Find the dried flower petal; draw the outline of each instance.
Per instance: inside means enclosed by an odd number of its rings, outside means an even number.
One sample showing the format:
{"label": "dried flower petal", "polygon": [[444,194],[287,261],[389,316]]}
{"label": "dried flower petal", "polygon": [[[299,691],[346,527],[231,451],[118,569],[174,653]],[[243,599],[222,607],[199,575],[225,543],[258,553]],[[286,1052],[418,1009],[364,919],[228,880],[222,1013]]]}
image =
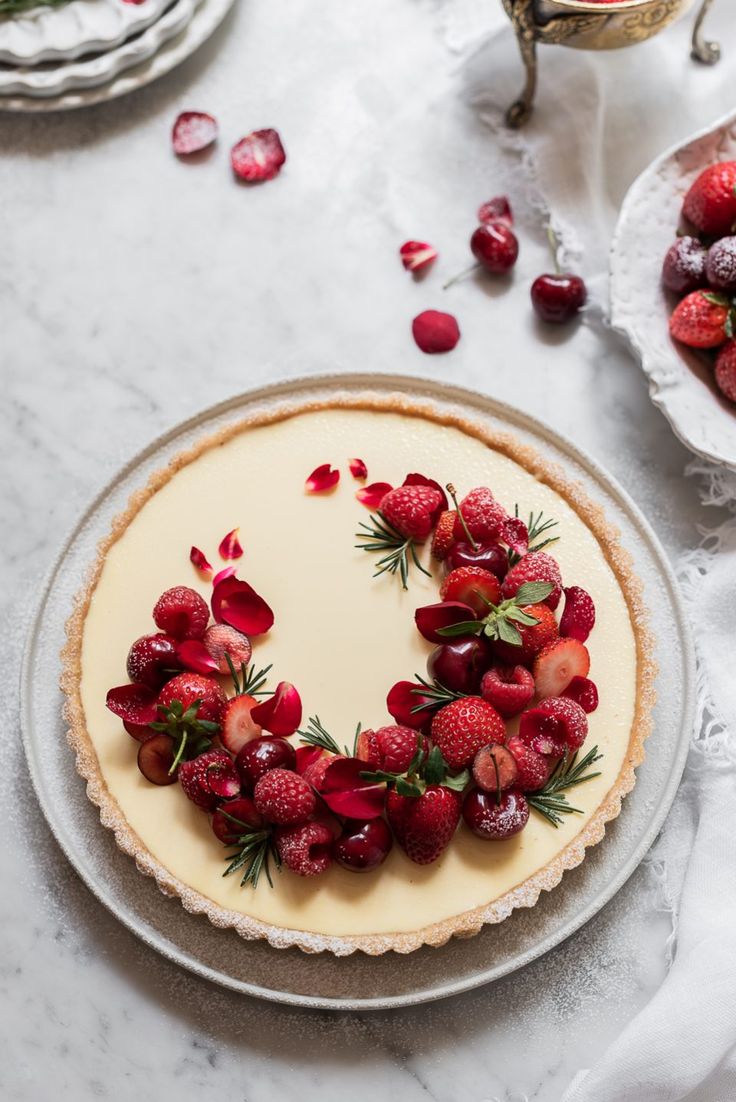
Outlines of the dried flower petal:
{"label": "dried flower petal", "polygon": [[348,460],[350,473],[355,479],[362,480],[368,477],[368,470],[364,461],[358,457]]}
{"label": "dried flower petal", "polygon": [[224,568],[217,573],[213,579],[213,587],[215,587],[222,581],[235,575],[237,571],[237,567],[231,565]]}
{"label": "dried flower petal", "polygon": [[454,316],[440,311],[432,310],[427,310],[415,317],[412,324],[412,332],[415,341],[420,350],[428,354],[444,353],[454,349],[460,338],[460,332],[458,324]]}
{"label": "dried flower petal", "polygon": [[140,726],[146,726],[158,719],[157,698],[157,691],[144,685],[132,683],[112,688],[108,691],[106,698],[106,705],[113,713],[126,722]]}
{"label": "dried flower petal", "polygon": [[195,546],[192,546],[190,552],[190,560],[197,569],[205,573],[212,572],[213,568],[202,551]]}
{"label": "dried flower petal", "polygon": [[529,539],[529,535],[527,525],[519,518],[514,517],[507,519],[504,523],[502,531],[502,538],[513,552],[520,556],[527,554]]}
{"label": "dried flower petal", "polygon": [[355,495],[358,501],[364,505],[370,510],[376,510],[383,499],[393,488],[390,483],[382,482],[376,482],[357,490]]}
{"label": "dried flower petal", "polygon": [[217,662],[204,645],[201,640],[187,640],[177,644],[177,657],[185,669],[204,675],[216,674],[221,672]]}
{"label": "dried flower petal", "polygon": [[406,486],[413,485],[422,485],[430,487],[436,490],[440,493],[442,501],[441,507],[435,513],[448,509],[448,502],[447,495],[443,486],[435,480],[427,477],[420,473],[415,472],[407,475],[402,485]]}
{"label": "dried flower petal", "polygon": [[514,220],[512,210],[507,196],[498,196],[482,204],[478,211],[478,221],[482,224],[498,221],[505,222],[508,226],[512,225]]}
{"label": "dried flower petal", "polygon": [[431,245],[425,242],[411,240],[404,243],[399,250],[402,263],[405,270],[415,273],[425,270],[438,256],[437,250]]}
{"label": "dried flower petal", "polygon": [[261,129],[253,132],[239,141],[231,150],[231,165],[237,177],[246,182],[251,183],[267,181],[277,176],[286,160],[286,154],[277,131],[273,129]]}
{"label": "dried flower petal", "polygon": [[302,704],[300,696],[297,690],[292,684],[285,682],[279,682],[273,695],[265,701],[251,709],[251,719],[273,735],[287,737],[295,732],[301,723],[302,713]]}
{"label": "dried flower petal", "polygon": [[218,133],[218,125],[216,119],[207,113],[197,112],[184,112],[179,115],[174,124],[172,132],[172,143],[174,152],[180,156],[187,156],[201,151],[209,146],[216,140]]}
{"label": "dried flower petal", "polygon": [[214,587],[211,602],[213,615],[217,623],[226,623],[249,636],[264,634],[270,629],[274,621],[274,613],[265,601],[249,584],[234,577],[228,577]]}
{"label": "dried flower petal", "polygon": [[339,481],[340,473],[338,469],[332,469],[331,464],[325,463],[315,469],[306,480],[305,485],[306,492],[313,493],[324,492],[330,490],[336,486]]}
{"label": "dried flower petal", "polygon": [[226,560],[231,560],[239,558],[243,555],[243,549],[238,538],[239,534],[239,527],[229,532],[220,542],[218,550],[221,557]]}
{"label": "dried flower petal", "polygon": [[327,805],[334,813],[350,818],[364,820],[378,817],[383,811],[386,795],[385,784],[365,780],[360,774],[367,769],[366,762],[356,758],[338,758],[326,769],[319,792]]}
{"label": "dried flower petal", "polygon": [[295,764],[296,772],[302,775],[309,766],[313,765],[322,757],[323,751],[321,747],[305,745],[297,748],[295,756],[296,760]]}

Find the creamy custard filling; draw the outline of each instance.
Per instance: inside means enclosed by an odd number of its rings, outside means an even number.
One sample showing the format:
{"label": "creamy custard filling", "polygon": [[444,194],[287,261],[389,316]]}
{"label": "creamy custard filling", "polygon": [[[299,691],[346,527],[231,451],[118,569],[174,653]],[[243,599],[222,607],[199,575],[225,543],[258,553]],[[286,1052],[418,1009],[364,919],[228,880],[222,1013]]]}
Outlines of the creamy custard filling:
{"label": "creamy custard filling", "polygon": [[[332,935],[407,933],[490,903],[544,868],[585,826],[615,782],[627,753],[637,705],[637,642],[624,593],[595,536],[564,498],[514,461],[468,433],[425,418],[373,410],[325,408],[248,429],[212,447],[178,470],[142,507],[108,551],[83,624],[80,696],[87,728],[106,786],[141,843],[172,875],[217,905],[276,926]],[[600,699],[584,750],[599,745],[601,776],[574,790],[570,801],[582,811],[556,830],[534,812],[523,832],[507,842],[482,842],[461,825],[447,852],[433,865],[420,868],[395,848],[382,868],[363,877],[335,867],[316,879],[302,879],[284,870],[270,887],[240,888],[237,877],[222,877],[225,851],[211,832],[208,817],[185,798],[178,785],[155,787],[136,768],[137,745],[105,706],[106,689],[125,681],[125,659],[132,640],[155,629],[150,613],[160,593],[175,584],[188,584],[208,598],[212,588],[187,561],[190,545],[198,545],[213,562],[223,534],[238,525],[245,552],[237,571],[271,603],[277,617],[271,632],[255,641],[254,660],[260,665],[273,664],[271,687],[279,680],[293,681],[302,696],[305,717],[316,714],[340,744],[351,741],[358,721],[371,728],[392,722],[384,704],[387,691],[396,681],[424,671],[429,646],[413,627],[414,608],[438,600],[439,572],[430,580],[414,569],[406,593],[392,577],[373,578],[374,557],[354,547],[358,523],[369,515],[353,496],[358,485],[346,470],[351,455],[365,459],[371,480],[399,484],[410,470],[455,483],[461,494],[476,485],[489,485],[508,511],[518,502],[522,516],[541,510],[558,521],[559,542],[550,549],[559,563],[565,584],[582,585],[595,599],[598,622],[587,643]],[[324,495],[306,495],[303,481],[312,469],[329,460],[343,471],[338,488]]]}

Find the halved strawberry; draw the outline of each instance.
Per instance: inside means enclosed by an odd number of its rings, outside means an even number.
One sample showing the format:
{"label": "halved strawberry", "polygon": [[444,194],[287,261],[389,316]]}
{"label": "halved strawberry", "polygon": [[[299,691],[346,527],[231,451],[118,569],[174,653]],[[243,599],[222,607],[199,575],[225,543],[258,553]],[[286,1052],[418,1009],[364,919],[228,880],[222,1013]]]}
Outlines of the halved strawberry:
{"label": "halved strawberry", "polygon": [[475,757],[472,768],[473,777],[478,787],[487,792],[503,791],[515,785],[518,777],[518,769],[515,758],[505,746],[497,745],[490,745],[480,749]]}
{"label": "halved strawberry", "polygon": [[219,736],[223,745],[231,754],[236,755],[248,743],[261,736],[264,729],[252,719],[251,711],[257,703],[256,698],[246,694],[235,696],[228,700],[223,710],[220,721],[221,725]]}
{"label": "halved strawberry", "polygon": [[480,567],[468,566],[452,570],[443,581],[439,592],[443,602],[459,602],[469,606],[480,617],[487,615],[490,605],[498,605],[501,595],[501,585],[496,575]]}
{"label": "halved strawberry", "polygon": [[590,669],[590,658],[587,648],[577,640],[570,638],[560,639],[546,647],[537,657],[534,664],[533,672],[537,694],[543,698],[561,696],[574,677],[586,677]]}

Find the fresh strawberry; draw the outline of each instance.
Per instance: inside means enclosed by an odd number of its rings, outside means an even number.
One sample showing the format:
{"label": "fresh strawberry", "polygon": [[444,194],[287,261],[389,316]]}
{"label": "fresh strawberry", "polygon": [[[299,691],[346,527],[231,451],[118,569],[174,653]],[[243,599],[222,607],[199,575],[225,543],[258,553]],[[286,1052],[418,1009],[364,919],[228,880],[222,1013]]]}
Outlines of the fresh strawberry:
{"label": "fresh strawberry", "polygon": [[[361,744],[359,736],[358,756],[370,764],[372,768],[392,773],[402,773],[407,771],[419,748],[425,745],[425,738],[412,729],[405,726],[391,725],[367,733],[370,737]],[[364,758],[361,749],[370,756]]]}
{"label": "fresh strawberry", "polygon": [[208,605],[198,592],[186,586],[176,586],[165,591],[154,605],[153,618],[160,630],[178,640],[187,639],[200,639],[204,636],[210,616]]}
{"label": "fresh strawberry", "polygon": [[719,347],[734,335],[734,311],[730,299],[721,294],[698,290],[687,295],[676,307],[669,320],[669,330],[672,337],[689,347],[703,349]]}
{"label": "fresh strawberry", "polygon": [[571,699],[562,697],[544,699],[539,705],[522,714],[519,726],[519,739],[538,753],[548,755],[559,756],[566,751],[577,751],[584,742],[588,732],[588,723],[586,715],[581,706]]}
{"label": "fresh strawberry", "polygon": [[560,696],[568,686],[574,677],[587,677],[590,667],[590,658],[586,646],[574,639],[560,639],[545,648],[537,657],[534,664],[533,672],[537,694],[543,698]]}
{"label": "fresh strawberry", "polygon": [[565,605],[560,624],[560,632],[561,636],[575,639],[582,643],[586,641],[595,624],[595,605],[587,591],[578,586],[564,587]]}
{"label": "fresh strawberry", "polygon": [[127,672],[131,681],[158,690],[177,670],[181,669],[181,663],[177,657],[177,641],[171,636],[161,632],[140,637],[131,645],[127,660]]}
{"label": "fresh strawberry", "polygon": [[243,796],[229,801],[219,806],[215,811],[211,823],[212,829],[217,838],[226,845],[234,845],[242,835],[261,830],[264,824],[263,818],[257,810],[251,798]]}
{"label": "fresh strawberry", "polygon": [[433,718],[431,728],[431,737],[451,769],[460,769],[470,765],[479,749],[491,743],[506,743],[505,724],[494,707],[479,697],[469,696],[451,702],[440,709]]}
{"label": "fresh strawberry", "polygon": [[529,606],[524,606],[523,610],[538,621],[534,626],[514,623],[521,636],[522,641],[519,646],[499,640],[493,642],[493,651],[501,661],[513,666],[530,662],[548,645],[557,639],[559,634],[558,625],[553,611],[545,603]]}
{"label": "fresh strawberry", "polygon": [[507,747],[515,759],[518,771],[517,786],[523,792],[531,792],[539,790],[545,785],[551,770],[551,760],[531,748],[516,735],[508,740]]}
{"label": "fresh strawberry", "polygon": [[240,793],[240,780],[231,757],[222,750],[211,749],[191,760],[182,762],[179,767],[179,779],[186,796],[199,807],[212,812],[223,799],[228,800],[232,799]]}
{"label": "fresh strawberry", "polygon": [[702,172],[691,186],[685,197],[683,205],[683,213],[687,220],[702,233],[714,237],[721,237],[731,233],[736,225],[736,161],[718,163],[710,166]]}
{"label": "fresh strawberry", "polygon": [[442,494],[432,487],[424,485],[404,485],[390,491],[382,498],[379,511],[385,520],[404,538],[421,542],[428,537],[433,527],[435,515],[442,505]]}
{"label": "fresh strawberry", "polygon": [[501,594],[501,586],[496,575],[481,567],[469,566],[452,570],[443,581],[439,592],[443,602],[459,602],[470,606],[480,618],[488,613],[490,605],[498,604]]}
{"label": "fresh strawberry", "polygon": [[440,785],[429,785],[421,796],[417,797],[399,795],[395,790],[389,791],[386,804],[387,816],[397,841],[410,859],[418,864],[425,865],[437,860],[450,843],[458,824],[461,811],[460,794]]}
{"label": "fresh strawberry", "polygon": [[444,560],[455,542],[454,527],[457,514],[455,510],[445,510],[439,515],[434,532],[431,547],[431,554],[438,561]]}
{"label": "fresh strawberry", "polygon": [[333,833],[325,823],[313,821],[291,826],[281,826],[275,831],[274,838],[277,850],[282,863],[291,871],[304,878],[321,874],[329,867],[332,861],[331,853],[333,842]]}
{"label": "fresh strawberry", "polygon": [[245,694],[239,694],[228,700],[223,709],[220,722],[221,728],[219,735],[221,742],[231,754],[236,755],[248,743],[262,736],[263,728],[252,719],[251,710],[258,703],[255,697]]}
{"label": "fresh strawberry", "polygon": [[290,825],[302,823],[314,813],[316,801],[312,788],[304,778],[289,770],[278,768],[267,771],[256,783],[254,791],[254,802],[259,812],[270,822],[281,825]]}
{"label": "fresh strawberry", "polygon": [[553,610],[557,608],[561,597],[562,589],[562,578],[558,564],[552,557],[543,551],[532,551],[523,556],[508,572],[502,584],[502,593],[504,598],[509,598],[514,596],[522,585],[529,582],[547,582],[553,586],[552,591],[544,602]]}
{"label": "fresh strawberry", "polygon": [[478,787],[488,792],[503,791],[517,784],[518,770],[515,758],[505,746],[491,745],[479,750],[474,760],[472,769],[473,777]]}
{"label": "fresh strawberry", "polygon": [[166,683],[159,693],[157,700],[159,711],[170,709],[174,702],[178,701],[185,713],[198,699],[197,720],[219,723],[226,700],[226,696],[219,682],[212,678],[193,673],[186,672],[176,676]]}
{"label": "fresh strawberry", "polygon": [[247,636],[228,624],[222,623],[210,625],[205,632],[202,640],[206,649],[217,664],[219,672],[225,675],[231,671],[226,657],[229,656],[236,670],[249,663],[252,655],[252,646]]}
{"label": "fresh strawberry", "polygon": [[597,687],[593,681],[583,677],[576,676],[572,678],[571,682],[564,691],[562,695],[573,700],[580,705],[587,714],[594,712],[598,708],[599,700]]}
{"label": "fresh strawberry", "polygon": [[486,487],[479,487],[470,491],[460,503],[458,511],[463,517],[458,516],[455,521],[454,531],[455,539],[459,541],[467,540],[468,531],[473,539],[481,543],[495,543],[501,535],[507,516],[506,511],[495,498],[491,490]]}
{"label": "fresh strawberry", "polygon": [[715,370],[715,381],[722,394],[732,402],[736,402],[736,340],[731,339],[720,351],[717,356]]}
{"label": "fresh strawberry", "polygon": [[531,701],[535,692],[535,681],[528,669],[521,665],[514,666],[496,666],[485,673],[481,681],[481,696],[497,710],[502,717],[509,718],[519,714]]}

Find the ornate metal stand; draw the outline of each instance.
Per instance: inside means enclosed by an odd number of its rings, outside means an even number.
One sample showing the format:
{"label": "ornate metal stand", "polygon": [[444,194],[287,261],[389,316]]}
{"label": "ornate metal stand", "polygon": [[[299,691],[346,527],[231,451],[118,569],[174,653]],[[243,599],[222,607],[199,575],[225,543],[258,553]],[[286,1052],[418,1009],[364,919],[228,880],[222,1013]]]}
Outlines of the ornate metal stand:
{"label": "ornate metal stand", "polygon": [[703,27],[704,21],[712,4],[712,0],[704,0],[695,22],[693,33],[691,54],[692,58],[708,65],[712,65],[718,62],[721,56],[721,48],[717,42],[706,40],[703,35]]}

